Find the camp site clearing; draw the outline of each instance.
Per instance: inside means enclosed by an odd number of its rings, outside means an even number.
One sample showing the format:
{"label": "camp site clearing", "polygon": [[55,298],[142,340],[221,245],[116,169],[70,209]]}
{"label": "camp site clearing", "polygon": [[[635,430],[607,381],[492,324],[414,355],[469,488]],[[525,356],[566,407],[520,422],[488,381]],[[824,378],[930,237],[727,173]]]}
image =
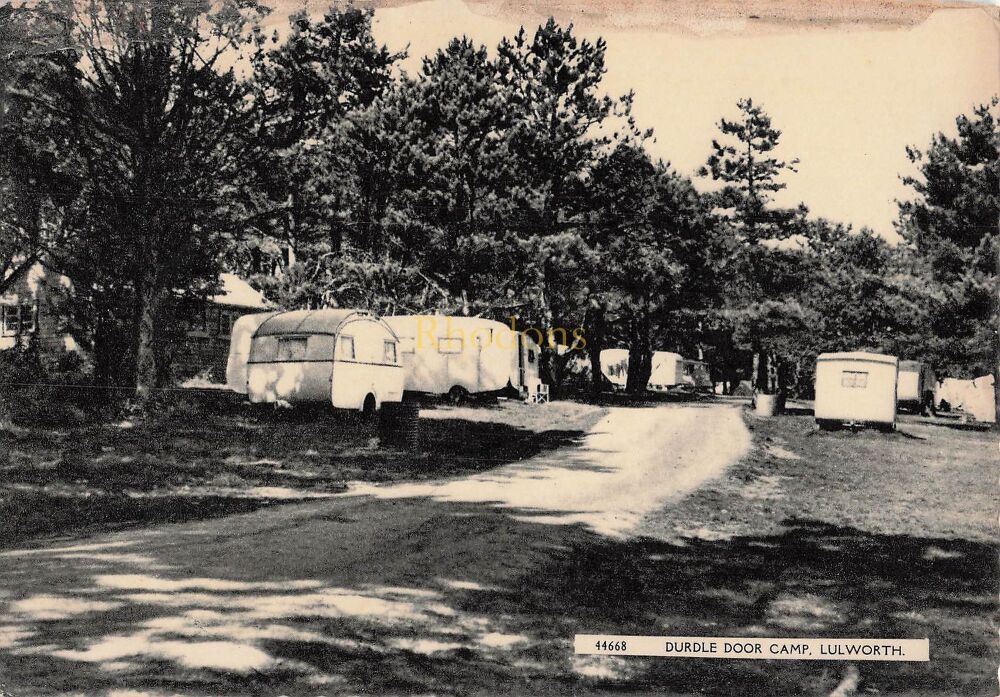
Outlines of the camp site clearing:
{"label": "camp site clearing", "polygon": [[[757,417],[739,400],[707,399],[604,407],[568,402],[533,405],[511,402],[425,409],[422,452],[416,455],[382,447],[374,432],[327,411],[252,412],[195,405],[144,423],[48,428],[2,427],[2,461],[0,689],[12,694],[111,694],[123,689],[151,695],[294,694],[402,694],[493,695],[501,685],[512,694],[726,694],[737,683],[747,695],[828,695],[850,678],[867,694],[990,695],[997,654],[989,618],[995,600],[992,499],[995,436],[905,415],[894,431],[818,431],[806,405],[776,419]],[[573,655],[571,642],[578,632],[686,636],[930,638],[932,663],[671,660]]]}

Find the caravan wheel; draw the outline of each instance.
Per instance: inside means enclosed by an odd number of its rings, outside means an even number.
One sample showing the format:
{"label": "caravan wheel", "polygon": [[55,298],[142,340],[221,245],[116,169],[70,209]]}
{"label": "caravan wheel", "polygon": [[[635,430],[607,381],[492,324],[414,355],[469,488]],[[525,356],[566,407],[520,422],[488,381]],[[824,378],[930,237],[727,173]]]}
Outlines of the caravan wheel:
{"label": "caravan wheel", "polygon": [[448,400],[451,404],[458,405],[465,403],[469,397],[469,393],[465,388],[456,385],[450,389],[447,395]]}
{"label": "caravan wheel", "polygon": [[373,394],[369,393],[365,398],[362,408],[362,417],[367,421],[374,419],[377,409],[376,397]]}

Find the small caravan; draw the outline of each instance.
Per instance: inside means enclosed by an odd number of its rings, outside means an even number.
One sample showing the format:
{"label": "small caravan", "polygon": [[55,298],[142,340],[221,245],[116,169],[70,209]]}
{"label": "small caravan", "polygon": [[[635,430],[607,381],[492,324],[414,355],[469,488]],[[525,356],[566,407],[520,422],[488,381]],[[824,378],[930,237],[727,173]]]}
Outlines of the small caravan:
{"label": "small caravan", "polygon": [[624,390],[627,383],[627,379],[629,359],[629,351],[626,349],[615,348],[602,350],[600,354],[601,369],[603,376],[611,383],[613,390]]}
{"label": "small caravan", "polygon": [[815,381],[815,402],[814,413],[817,424],[822,428],[834,428],[842,424],[861,425],[871,425],[888,430],[894,427],[897,408],[896,390],[898,370],[898,359],[893,356],[864,352],[823,353],[817,357]]}
{"label": "small caravan", "polygon": [[[651,370],[646,389],[656,392],[669,392],[682,390],[711,391],[713,387],[707,364],[701,361],[686,359],[674,352],[657,351],[651,355]],[[625,389],[627,381],[629,354],[628,349],[606,349],[601,352],[602,372],[615,389]]]}
{"label": "small caravan", "polygon": [[400,339],[400,355],[405,374],[405,388],[407,392],[450,396],[455,399],[471,394],[495,392],[510,388],[529,395],[540,389],[539,346],[528,336],[500,322],[476,317],[429,315],[397,315],[383,318]]}
{"label": "small caravan", "polygon": [[273,312],[266,312],[240,316],[232,323],[229,352],[226,369],[226,384],[229,389],[242,394],[247,394],[247,365],[249,358],[253,336],[262,323],[277,313]]}
{"label": "small caravan", "polygon": [[685,361],[679,353],[657,351],[652,354],[651,364],[652,368],[648,382],[648,388],[653,391],[662,392],[668,391],[684,382],[685,374]]}
{"label": "small caravan", "polygon": [[688,389],[693,389],[693,391],[714,393],[714,384],[712,380],[708,364],[702,361],[689,359],[683,359],[683,373],[682,384]]}
{"label": "small caravan", "polygon": [[900,361],[897,384],[897,401],[899,408],[906,408],[919,411],[926,407],[933,407],[936,378],[934,372],[927,364],[917,361]]}
{"label": "small caravan", "polygon": [[398,339],[385,322],[366,312],[346,309],[321,309],[271,313],[245,317],[234,325],[227,376],[230,388],[248,395],[251,402],[328,403],[337,408],[376,411],[383,403],[402,401],[403,368],[398,359]]}

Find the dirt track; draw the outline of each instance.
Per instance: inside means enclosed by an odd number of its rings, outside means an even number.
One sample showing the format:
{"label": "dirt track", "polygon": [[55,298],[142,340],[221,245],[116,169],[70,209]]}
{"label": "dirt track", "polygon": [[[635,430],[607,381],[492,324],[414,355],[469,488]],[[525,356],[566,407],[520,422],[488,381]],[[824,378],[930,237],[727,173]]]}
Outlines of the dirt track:
{"label": "dirt track", "polygon": [[690,406],[613,410],[578,444],[479,475],[438,482],[377,487],[365,484],[336,499],[195,523],[100,536],[64,547],[7,552],[0,557],[0,688],[15,694],[113,694],[116,688],[152,690],[148,694],[313,694],[370,689],[376,692],[496,692],[499,679],[517,692],[510,678],[559,668],[570,680],[600,669],[565,652],[542,656],[539,640],[557,627],[539,627],[536,635],[510,629],[502,604],[481,601],[573,549],[630,536],[645,516],[721,472],[747,450],[751,439],[735,408]]}

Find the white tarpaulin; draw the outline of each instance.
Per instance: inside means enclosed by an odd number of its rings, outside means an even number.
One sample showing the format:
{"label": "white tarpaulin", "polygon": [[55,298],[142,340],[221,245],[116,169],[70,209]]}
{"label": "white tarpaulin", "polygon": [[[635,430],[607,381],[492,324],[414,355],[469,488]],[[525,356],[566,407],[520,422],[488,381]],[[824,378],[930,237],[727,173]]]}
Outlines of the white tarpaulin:
{"label": "white tarpaulin", "polygon": [[996,414],[994,398],[994,380],[992,374],[971,380],[947,378],[940,383],[935,393],[935,403],[939,404],[946,400],[952,409],[960,410],[974,417],[977,421],[986,422],[996,422]]}

